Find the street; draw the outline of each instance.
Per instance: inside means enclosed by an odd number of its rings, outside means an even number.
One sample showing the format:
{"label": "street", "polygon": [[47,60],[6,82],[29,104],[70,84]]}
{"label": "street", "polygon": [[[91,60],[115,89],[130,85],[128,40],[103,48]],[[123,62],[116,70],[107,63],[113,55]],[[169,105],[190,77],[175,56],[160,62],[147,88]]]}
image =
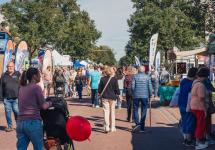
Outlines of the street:
{"label": "street", "polygon": [[[149,110],[146,120],[146,133],[132,133],[131,130],[133,124],[125,121],[126,115],[126,109],[124,108],[116,110],[116,125],[117,131],[112,133],[104,134],[102,126],[103,122],[103,113],[102,108],[92,108],[89,99],[85,99],[82,101],[75,99],[73,100],[69,99],[67,100],[69,108],[70,115],[75,116],[77,115],[85,117],[90,121],[92,128],[92,134],[89,140],[82,142],[74,142],[76,150],[114,150],[173,150],[191,150],[195,148],[193,147],[186,148],[182,144],[183,140],[179,130],[177,126],[180,116],[177,108],[161,107],[159,106],[159,102],[157,101],[152,102],[152,127],[149,127]],[[1,150],[15,150],[16,144],[16,135],[14,131],[7,133],[3,130],[6,125],[4,114],[3,104],[0,104],[0,140]],[[207,150],[211,150],[215,148],[215,146],[211,146]],[[215,116],[213,116],[213,124],[215,124]],[[29,150],[32,150],[32,146],[29,146]]]}

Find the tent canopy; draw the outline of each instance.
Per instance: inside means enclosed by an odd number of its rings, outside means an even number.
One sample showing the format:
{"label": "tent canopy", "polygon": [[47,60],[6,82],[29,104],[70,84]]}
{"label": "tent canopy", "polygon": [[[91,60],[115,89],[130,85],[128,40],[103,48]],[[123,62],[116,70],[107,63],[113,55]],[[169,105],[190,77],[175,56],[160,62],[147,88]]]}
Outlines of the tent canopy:
{"label": "tent canopy", "polygon": [[53,62],[54,66],[71,66],[71,62],[67,59],[64,59],[66,58],[61,55],[59,55],[61,54],[56,51],[57,50],[53,50],[52,53]]}

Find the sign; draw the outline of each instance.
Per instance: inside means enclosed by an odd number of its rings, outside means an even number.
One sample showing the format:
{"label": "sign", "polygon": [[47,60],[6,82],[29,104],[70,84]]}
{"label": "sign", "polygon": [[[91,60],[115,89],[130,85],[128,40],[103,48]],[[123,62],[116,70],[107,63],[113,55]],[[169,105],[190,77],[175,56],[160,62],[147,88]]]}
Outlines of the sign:
{"label": "sign", "polygon": [[149,59],[149,64],[150,66],[154,65],[154,61],[156,52],[157,44],[158,37],[158,33],[155,34],[151,37],[150,44]]}
{"label": "sign", "polygon": [[136,55],[135,58],[135,62],[136,66],[140,66],[141,64],[139,59]]}
{"label": "sign", "polygon": [[52,54],[50,50],[46,50],[45,53],[43,60],[42,71],[42,72],[46,72],[45,71],[49,65],[50,66],[52,67]]}
{"label": "sign", "polygon": [[16,52],[15,66],[15,70],[18,71],[19,71],[23,68],[25,68],[25,70],[28,66],[27,65],[29,61],[29,52],[27,43],[25,41],[21,41],[17,47]]}
{"label": "sign", "polygon": [[155,67],[158,72],[160,72],[160,70],[161,58],[160,51],[158,51],[156,55],[155,63]]}
{"label": "sign", "polygon": [[6,72],[7,68],[7,64],[11,61],[13,60],[13,56],[14,46],[12,40],[10,40],[7,42],[4,58],[4,63],[3,72]]}
{"label": "sign", "polygon": [[184,62],[179,62],[181,63],[177,63],[177,74],[186,74],[186,63]]}

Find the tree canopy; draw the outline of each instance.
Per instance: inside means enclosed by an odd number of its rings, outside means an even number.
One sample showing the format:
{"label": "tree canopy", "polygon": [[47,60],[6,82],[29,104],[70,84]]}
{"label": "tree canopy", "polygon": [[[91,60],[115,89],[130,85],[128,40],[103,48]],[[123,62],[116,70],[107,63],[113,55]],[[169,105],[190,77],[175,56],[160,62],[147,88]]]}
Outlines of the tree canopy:
{"label": "tree canopy", "polygon": [[91,54],[90,58],[95,62],[98,64],[101,63],[107,65],[116,65],[117,63],[115,56],[115,54],[112,49],[108,46],[104,45],[102,45],[98,47],[94,49],[94,50]]}
{"label": "tree canopy", "polygon": [[132,58],[136,55],[140,57],[140,59],[145,61],[148,60],[149,52],[149,44],[151,36],[156,33],[159,33],[157,49],[161,51],[162,56],[166,55],[167,51],[173,49],[173,47],[177,47],[182,50],[190,50],[200,46],[200,45],[205,43],[205,31],[210,31],[214,28],[214,24],[209,23],[207,27],[205,21],[207,15],[208,5],[203,4],[198,0],[136,0],[132,0],[135,11],[128,20],[129,29],[130,35],[130,39],[125,49],[127,56],[128,57]]}
{"label": "tree canopy", "polygon": [[5,17],[6,21],[10,27],[10,32],[12,33],[12,37],[18,37],[22,40],[26,40],[29,45],[32,54],[36,50],[48,44],[52,46],[60,52],[64,54],[68,54],[72,56],[72,57],[87,58],[92,50],[95,46],[97,39],[100,38],[101,34],[96,28],[93,20],[91,20],[87,12],[80,10],[79,6],[76,2],[76,0],[35,0],[31,1],[19,2],[15,1],[1,5],[2,12]]}

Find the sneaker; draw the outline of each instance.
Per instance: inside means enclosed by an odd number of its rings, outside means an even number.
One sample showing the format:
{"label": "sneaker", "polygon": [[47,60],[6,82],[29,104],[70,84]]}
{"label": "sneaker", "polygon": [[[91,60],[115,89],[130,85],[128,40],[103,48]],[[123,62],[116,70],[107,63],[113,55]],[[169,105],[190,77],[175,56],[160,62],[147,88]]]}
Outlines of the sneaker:
{"label": "sneaker", "polygon": [[140,133],[145,133],[146,131],[141,129],[139,132]]}
{"label": "sneaker", "polygon": [[99,105],[96,105],[95,108],[99,108]]}
{"label": "sneaker", "polygon": [[204,143],[197,143],[195,147],[196,150],[199,150],[204,149],[208,147],[208,144],[206,143],[202,144]]}
{"label": "sneaker", "polygon": [[6,133],[7,132],[10,132],[14,130],[12,129],[14,128],[9,127],[5,128]]}
{"label": "sneaker", "polygon": [[135,126],[134,126],[132,130],[133,132],[137,131],[138,128],[139,130],[140,126],[141,125],[137,125]]}
{"label": "sneaker", "polygon": [[93,109],[95,106],[93,103],[92,105]]}
{"label": "sneaker", "polygon": [[210,139],[206,139],[206,144],[211,145],[215,144],[215,141],[213,139],[209,138]]}
{"label": "sneaker", "polygon": [[116,128],[112,129],[111,128],[110,132],[116,132]]}
{"label": "sneaker", "polygon": [[191,140],[185,140],[184,143],[185,146],[190,147],[191,146],[195,146],[195,142]]}

